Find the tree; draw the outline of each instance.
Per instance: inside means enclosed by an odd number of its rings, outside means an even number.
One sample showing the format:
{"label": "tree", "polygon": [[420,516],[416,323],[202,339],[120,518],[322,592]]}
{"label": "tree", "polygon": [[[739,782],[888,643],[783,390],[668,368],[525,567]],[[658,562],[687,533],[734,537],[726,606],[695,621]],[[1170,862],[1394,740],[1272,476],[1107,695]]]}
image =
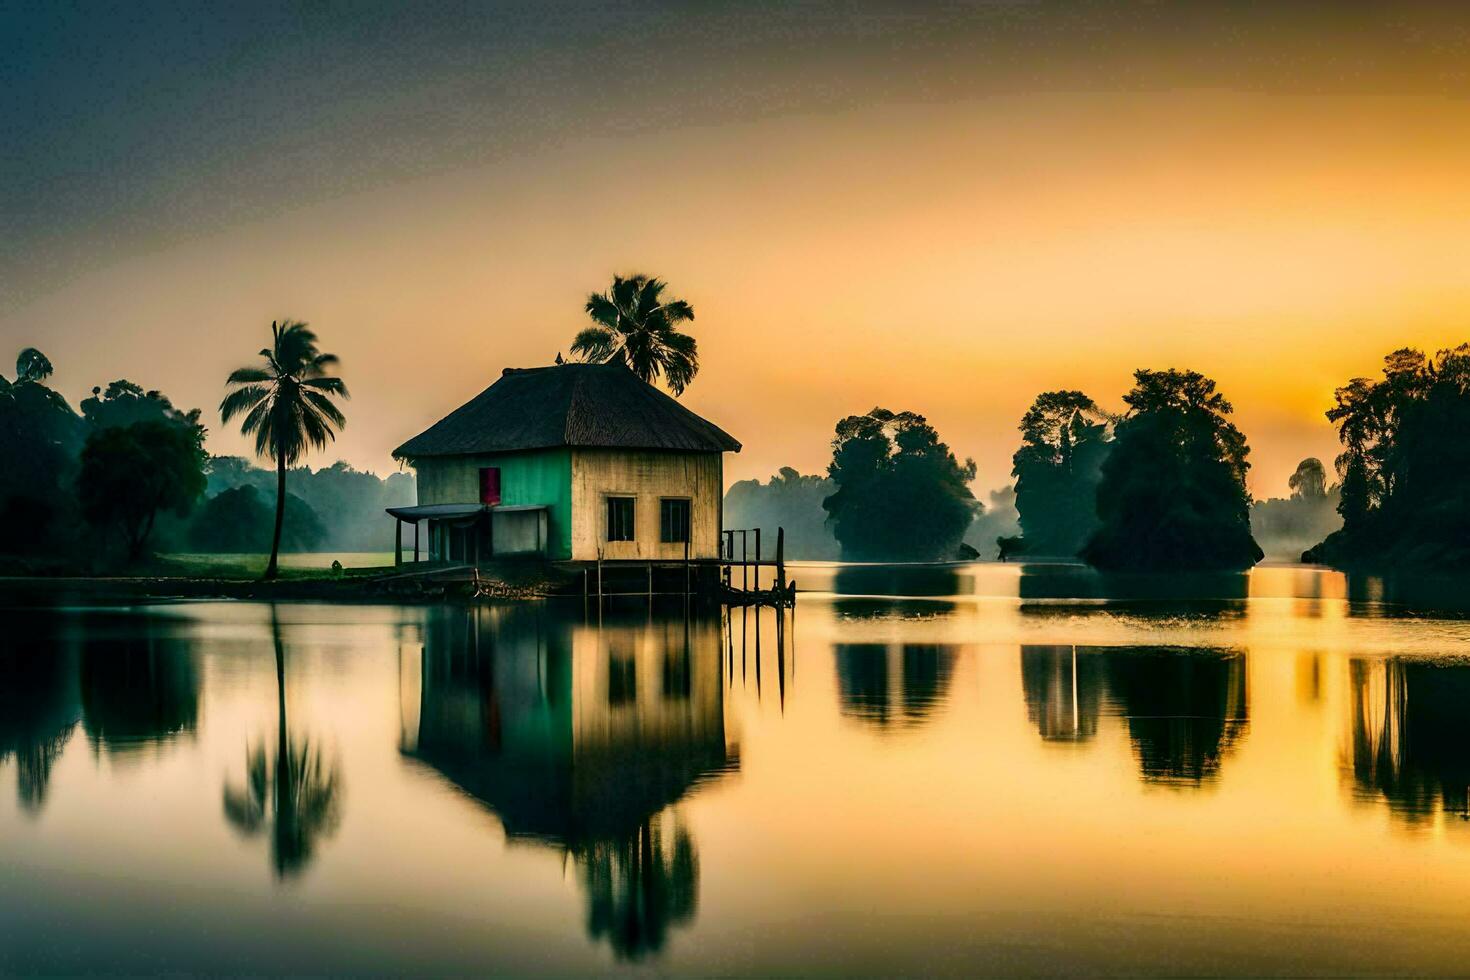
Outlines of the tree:
{"label": "tree", "polygon": [[1382,380],[1355,378],[1336,392],[1336,402],[1326,415],[1336,426],[1344,449],[1335,462],[1342,482],[1339,509],[1344,525],[1302,557],[1340,566],[1451,568],[1470,568],[1470,448],[1462,435],[1470,427],[1470,345],[1461,345],[1430,357],[1407,347],[1385,357]]}
{"label": "tree", "polygon": [[1115,444],[1103,465],[1097,495],[1099,526],[1081,554],[1089,563],[1102,568],[1144,570],[1231,570],[1248,568],[1264,556],[1251,535],[1245,476],[1249,451],[1245,438],[1227,418],[1233,410],[1213,381],[1194,371],[1138,371],[1133,389],[1124,398],[1130,410],[1116,428]]}
{"label": "tree", "polygon": [[185,516],[205,489],[203,427],[155,421],[101,429],[90,434],[82,450],[78,494],[84,515],[96,527],[120,531],[129,560],[142,556],[159,514],[166,511]]}
{"label": "tree", "polygon": [[[208,499],[195,515],[189,529],[188,540],[193,549],[208,553],[246,553],[258,545],[270,531],[272,516],[270,508],[254,486],[244,485],[223,491]],[[294,494],[288,493],[288,506],[282,534],[282,550],[288,552],[312,551],[319,547],[327,532],[315,510]]]}
{"label": "tree", "polygon": [[615,276],[611,287],[604,293],[592,293],[586,302],[585,311],[596,325],[577,333],[570,350],[586,361],[598,363],[624,362],[642,381],[652,384],[662,375],[675,396],[681,395],[697,373],[699,366],[695,339],[679,330],[679,325],[694,320],[694,310],[683,300],[662,298],[667,283],[641,274],[626,278]]}
{"label": "tree", "polygon": [[277,473],[276,511],[270,556],[264,578],[273,579],[277,574],[286,503],[286,470],[302,460],[310,448],[324,449],[346,422],[333,397],[348,398],[348,391],[340,378],[325,373],[339,362],[337,356],[319,352],[316,335],[301,321],[272,322],[272,346],[259,352],[267,366],[236,369],[226,382],[231,388],[219,407],[224,423],[242,415],[241,432],[255,437],[255,453],[275,462]]}
{"label": "tree", "polygon": [[1096,492],[1101,476],[1101,466],[1110,449],[1109,419],[1088,396],[1079,391],[1042,392],[1021,419],[1022,444],[1013,457],[1013,474],[1016,478],[1016,507],[1022,534],[1018,549],[1024,553],[1070,557],[1078,554],[1097,527]]}
{"label": "tree", "polygon": [[15,381],[0,376],[0,514],[5,531],[0,548],[21,553],[36,552],[55,545],[57,517],[72,508],[71,488],[76,459],[84,437],[84,424],[60,394],[42,383],[53,374],[51,362],[35,348],[26,348],[17,356]]}
{"label": "tree", "polygon": [[922,415],[876,408],[864,416],[851,416],[837,423],[828,473],[837,490],[823,501],[844,558],[859,560],[941,560],[953,557],[979,506],[968,486],[977,472],[972,459],[961,464]]}
{"label": "tree", "polygon": [[1325,499],[1327,495],[1327,486],[1325,469],[1320,459],[1314,457],[1304,459],[1300,462],[1288,481],[1288,486],[1291,492],[1292,499],[1309,501]]}
{"label": "tree", "polygon": [[94,431],[109,427],[120,427],[140,422],[151,421],[171,422],[183,425],[197,425],[200,414],[197,409],[187,413],[175,408],[167,397],[157,390],[146,391],[139,385],[121,378],[109,384],[105,390],[98,387],[93,388],[91,397],[81,402],[82,415],[89,428]]}
{"label": "tree", "polygon": [[1336,513],[1341,489],[1336,485],[1327,486],[1325,468],[1319,459],[1308,458],[1302,460],[1288,481],[1290,496],[1256,500],[1251,507],[1252,534],[1269,557],[1298,560],[1303,551],[1341,525],[1341,518]]}
{"label": "tree", "polygon": [[801,560],[832,560],[839,556],[838,545],[827,524],[827,514],[821,502],[836,489],[827,477],[815,475],[803,475],[791,467],[782,467],[766,484],[754,479],[739,481],[731,486],[724,500],[725,526],[733,528],[761,528],[766,544],[774,545],[778,528],[784,528],[785,558]]}

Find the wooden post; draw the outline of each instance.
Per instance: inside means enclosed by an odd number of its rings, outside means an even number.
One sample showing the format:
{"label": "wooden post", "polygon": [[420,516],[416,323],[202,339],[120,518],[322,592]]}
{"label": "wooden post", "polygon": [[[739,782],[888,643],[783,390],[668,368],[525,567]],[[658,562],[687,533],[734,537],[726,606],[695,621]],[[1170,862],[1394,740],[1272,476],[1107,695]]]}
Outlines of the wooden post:
{"label": "wooden post", "polygon": [[784,593],[785,587],[784,552],[784,527],[778,526],[778,532],[776,542],[776,587]]}
{"label": "wooden post", "polygon": [[420,559],[420,523],[416,520],[414,523],[414,562],[418,563]]}
{"label": "wooden post", "polygon": [[686,583],[685,593],[686,599],[691,593],[691,577],[690,554],[690,546],[689,535],[686,534],[686,539],[684,543],[684,562],[686,577]]}
{"label": "wooden post", "polygon": [[402,521],[395,517],[395,540],[394,563],[395,568],[400,567],[402,563]]}
{"label": "wooden post", "polygon": [[647,565],[647,597],[651,600],[653,596],[653,563],[650,561]]}
{"label": "wooden post", "polygon": [[761,528],[757,526],[754,530],[755,536],[755,559],[754,574],[756,591],[758,592],[760,587],[760,565],[762,549],[761,546]]}
{"label": "wooden post", "polygon": [[748,530],[741,529],[742,540],[742,551],[741,555],[742,571],[742,590],[747,592],[749,588],[748,579],[749,570],[748,555]]}
{"label": "wooden post", "polygon": [[598,586],[597,595],[599,602],[599,613],[601,613],[601,609],[603,598],[603,581],[602,558],[602,550],[600,547],[597,552],[597,580]]}

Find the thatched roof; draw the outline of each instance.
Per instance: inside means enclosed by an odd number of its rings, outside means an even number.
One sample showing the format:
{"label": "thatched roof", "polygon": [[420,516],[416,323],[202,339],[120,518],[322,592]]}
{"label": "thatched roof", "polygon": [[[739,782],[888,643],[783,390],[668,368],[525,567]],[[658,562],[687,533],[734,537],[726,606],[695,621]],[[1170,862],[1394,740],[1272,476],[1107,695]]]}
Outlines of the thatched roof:
{"label": "thatched roof", "polygon": [[567,364],[531,369],[506,369],[499,380],[466,404],[396,449],[393,456],[406,459],[564,447],[637,449],[706,452],[740,451],[740,443],[716,426],[683,407],[671,397],[641,380],[622,365]]}

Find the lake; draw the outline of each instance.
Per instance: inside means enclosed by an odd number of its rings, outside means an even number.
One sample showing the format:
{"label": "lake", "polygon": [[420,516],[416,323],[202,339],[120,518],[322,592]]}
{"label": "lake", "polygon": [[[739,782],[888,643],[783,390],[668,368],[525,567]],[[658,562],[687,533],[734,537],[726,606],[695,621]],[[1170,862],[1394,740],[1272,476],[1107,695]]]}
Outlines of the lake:
{"label": "lake", "polygon": [[1463,973],[1470,958],[1470,624],[1459,587],[1410,587],[1302,567],[1261,567],[1246,575],[1113,580],[1071,566],[794,566],[803,594],[794,613],[686,611],[683,603],[557,601],[471,608],[222,603],[8,609],[9,636],[0,656],[0,972],[450,973],[965,974]]}

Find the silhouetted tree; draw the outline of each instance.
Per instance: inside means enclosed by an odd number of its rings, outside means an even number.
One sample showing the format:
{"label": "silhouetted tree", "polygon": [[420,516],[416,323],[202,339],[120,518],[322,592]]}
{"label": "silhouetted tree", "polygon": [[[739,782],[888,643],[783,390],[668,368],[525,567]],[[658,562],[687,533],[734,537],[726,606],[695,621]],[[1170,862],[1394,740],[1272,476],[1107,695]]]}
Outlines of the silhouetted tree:
{"label": "silhouetted tree", "polygon": [[1022,537],[1008,548],[1008,552],[1068,557],[1077,555],[1097,528],[1096,496],[1102,465],[1110,447],[1108,418],[1087,395],[1079,391],[1053,391],[1040,394],[1021,420],[1022,444],[1013,457],[1013,474],[1016,478],[1016,506]]}
{"label": "silhouetted tree", "polygon": [[785,557],[789,559],[828,560],[839,557],[839,547],[831,532],[822,502],[835,488],[830,478],[814,475],[803,475],[791,467],[784,467],[765,484],[755,479],[739,481],[732,485],[726,495],[724,505],[724,523],[727,528],[762,528],[764,543],[773,547],[778,526],[785,529]]}
{"label": "silhouetted tree", "polygon": [[325,373],[339,362],[337,356],[319,352],[316,335],[303,322],[272,323],[272,346],[259,352],[267,364],[264,368],[237,368],[226,381],[232,389],[219,406],[224,423],[242,415],[241,432],[255,437],[255,453],[275,461],[277,473],[276,511],[270,556],[264,577],[270,579],[277,575],[286,501],[286,470],[300,461],[311,448],[322,449],[345,424],[344,416],[332,399],[349,395],[341,379]]}
{"label": "silhouetted tree", "polygon": [[14,382],[0,375],[0,528],[0,549],[18,553],[39,552],[56,544],[54,532],[62,515],[72,510],[71,490],[76,458],[84,437],[84,424],[60,394],[42,383],[52,374],[52,365],[45,355],[33,348],[27,348],[18,355]]}
{"label": "silhouetted tree", "polygon": [[980,507],[968,486],[977,472],[972,459],[961,464],[922,415],[876,408],[864,416],[851,416],[838,423],[828,473],[837,490],[823,501],[844,558],[859,560],[932,560],[953,558],[964,534]]}
{"label": "silhouetted tree", "polygon": [[1381,381],[1357,377],[1336,392],[1336,403],[1326,416],[1336,425],[1344,450],[1336,460],[1342,488],[1339,509],[1344,525],[1303,557],[1340,566],[1470,568],[1470,446],[1463,436],[1470,424],[1470,345],[1462,345],[1427,358],[1421,351],[1401,348],[1386,357]]}
{"label": "silhouetted tree", "polygon": [[597,363],[623,362],[643,381],[653,384],[662,374],[675,397],[682,393],[698,372],[697,344],[694,338],[680,331],[679,326],[694,319],[693,306],[682,300],[664,299],[662,295],[667,286],[663,281],[639,273],[629,277],[615,276],[611,287],[604,293],[592,293],[586,302],[585,311],[596,325],[582,330],[574,339],[570,350],[584,360]]}
{"label": "silhouetted tree", "polygon": [[84,399],[80,406],[83,417],[90,431],[95,432],[108,428],[118,428],[142,422],[167,422],[185,426],[199,426],[199,410],[184,412],[174,407],[169,399],[157,390],[145,391],[140,385],[121,378],[109,384],[106,389],[94,387],[90,398]]}
{"label": "silhouetted tree", "polygon": [[128,559],[142,556],[161,511],[186,516],[205,488],[202,426],[154,421],[101,429],[90,434],[82,451],[78,495],[84,515],[95,527],[120,531]]}
{"label": "silhouetted tree", "polygon": [[1113,448],[1103,466],[1097,493],[1099,526],[1081,555],[1090,563],[1101,568],[1142,570],[1189,569],[1214,570],[1243,569],[1259,561],[1264,554],[1251,536],[1245,475],[1249,450],[1245,438],[1226,417],[1233,411],[1212,380],[1195,372],[1138,370],[1134,388],[1124,397],[1130,411],[1117,426]]}
{"label": "silhouetted tree", "polygon": [[1319,541],[1342,523],[1336,509],[1339,498],[1339,486],[1327,486],[1325,468],[1317,458],[1308,458],[1301,461],[1288,481],[1290,496],[1285,498],[1269,498],[1253,502],[1251,509],[1252,534],[1268,555],[1296,560],[1311,543]]}
{"label": "silhouetted tree", "polygon": [[1320,459],[1313,457],[1302,460],[1287,482],[1293,499],[1300,500],[1316,500],[1325,499],[1327,495],[1327,486],[1325,469]]}

